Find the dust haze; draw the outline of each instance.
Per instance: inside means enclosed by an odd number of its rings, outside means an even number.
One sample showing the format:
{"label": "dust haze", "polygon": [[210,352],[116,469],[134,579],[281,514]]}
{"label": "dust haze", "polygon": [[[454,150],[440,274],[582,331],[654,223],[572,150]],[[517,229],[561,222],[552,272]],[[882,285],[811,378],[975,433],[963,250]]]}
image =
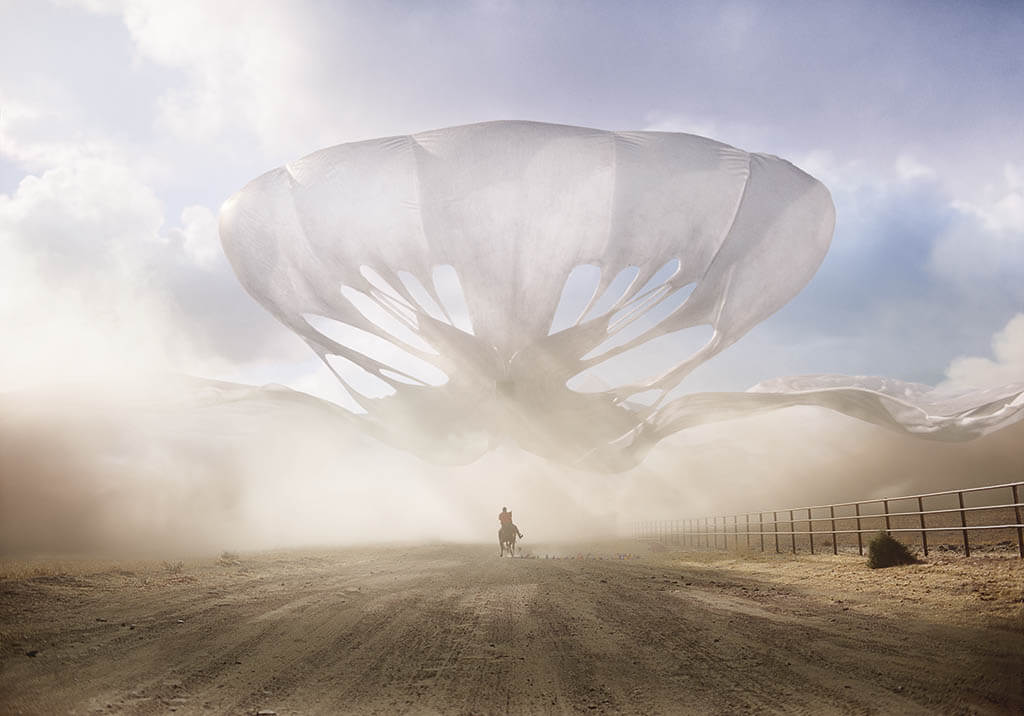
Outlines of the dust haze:
{"label": "dust haze", "polygon": [[682,518],[725,512],[779,508],[1014,480],[1024,471],[1024,425],[1017,425],[973,442],[949,444],[906,437],[816,408],[793,408],[768,415],[688,430],[661,442],[640,466],[626,473],[603,475],[563,468],[505,444],[466,466],[438,466],[382,445],[360,430],[346,412],[318,399],[280,387],[257,388],[184,377],[164,377],[159,380],[117,387],[79,384],[0,395],[0,547],[6,556],[47,554],[174,555],[285,547],[403,541],[491,542],[495,537],[497,511],[508,505],[526,536],[523,546],[628,534],[632,520]]}

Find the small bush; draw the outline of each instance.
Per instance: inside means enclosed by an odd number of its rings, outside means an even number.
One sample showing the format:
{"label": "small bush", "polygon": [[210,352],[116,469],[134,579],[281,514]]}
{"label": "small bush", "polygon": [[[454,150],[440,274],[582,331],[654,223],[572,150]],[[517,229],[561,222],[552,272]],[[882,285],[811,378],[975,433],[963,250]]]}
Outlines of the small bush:
{"label": "small bush", "polygon": [[868,566],[873,569],[908,564],[914,564],[918,562],[915,556],[910,553],[906,546],[885,532],[880,532],[869,542],[868,557]]}
{"label": "small bush", "polygon": [[182,572],[183,566],[183,562],[179,561],[163,561],[162,565],[165,570],[166,571],[172,574],[178,574]]}

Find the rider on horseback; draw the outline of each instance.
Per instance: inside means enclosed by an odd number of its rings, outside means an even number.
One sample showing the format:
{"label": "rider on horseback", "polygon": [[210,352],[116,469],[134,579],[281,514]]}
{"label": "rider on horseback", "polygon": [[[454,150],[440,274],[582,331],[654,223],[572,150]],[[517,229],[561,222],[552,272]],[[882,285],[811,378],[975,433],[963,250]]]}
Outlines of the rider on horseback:
{"label": "rider on horseback", "polygon": [[520,539],[524,537],[512,520],[512,513],[505,507],[503,507],[501,513],[499,513],[498,517],[501,528],[506,528],[504,527],[509,526],[513,529]]}

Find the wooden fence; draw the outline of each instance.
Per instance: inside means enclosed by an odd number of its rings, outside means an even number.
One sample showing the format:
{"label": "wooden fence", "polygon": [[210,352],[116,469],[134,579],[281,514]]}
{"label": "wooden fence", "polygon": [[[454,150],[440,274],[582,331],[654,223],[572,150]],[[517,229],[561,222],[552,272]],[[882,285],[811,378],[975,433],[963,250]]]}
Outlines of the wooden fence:
{"label": "wooden fence", "polygon": [[639,540],[692,548],[739,548],[796,552],[806,548],[812,553],[829,550],[834,554],[853,547],[854,539],[859,555],[864,553],[864,535],[881,531],[897,534],[904,543],[920,546],[927,557],[930,549],[962,551],[970,557],[972,537],[977,548],[1012,548],[1015,536],[1017,552],[1024,560],[1024,525],[1021,512],[1024,481],[998,485],[806,507],[675,520],[640,521],[633,524],[633,537]]}

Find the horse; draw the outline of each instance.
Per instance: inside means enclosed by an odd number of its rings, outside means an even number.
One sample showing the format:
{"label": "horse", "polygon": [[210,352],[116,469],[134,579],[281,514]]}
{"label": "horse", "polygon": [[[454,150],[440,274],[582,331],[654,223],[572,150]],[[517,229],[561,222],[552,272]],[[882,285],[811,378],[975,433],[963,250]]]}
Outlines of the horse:
{"label": "horse", "polygon": [[501,552],[500,556],[504,556],[507,547],[510,556],[514,557],[515,548],[517,537],[517,532],[515,526],[511,524],[505,524],[499,529],[498,536]]}

